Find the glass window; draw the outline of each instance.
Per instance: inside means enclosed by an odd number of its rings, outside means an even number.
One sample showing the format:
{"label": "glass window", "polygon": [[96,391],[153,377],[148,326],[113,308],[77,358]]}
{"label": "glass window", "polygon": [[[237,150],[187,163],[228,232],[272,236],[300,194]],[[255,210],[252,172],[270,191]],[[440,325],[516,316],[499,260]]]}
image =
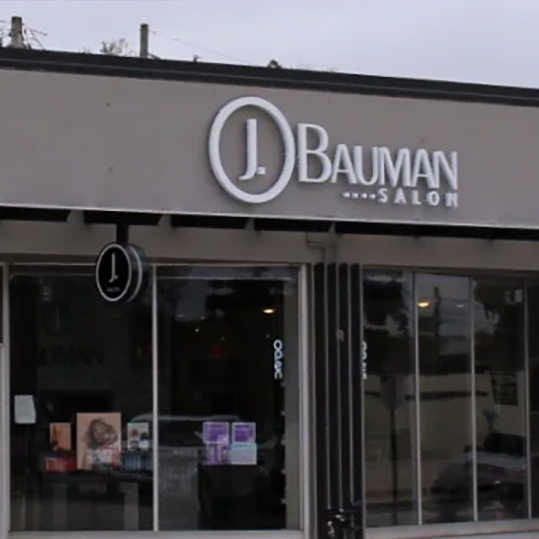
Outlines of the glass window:
{"label": "glass window", "polygon": [[[92,268],[33,268],[15,271],[10,279],[11,333],[11,529],[15,531],[89,531],[273,529],[300,529],[299,394],[297,271],[290,269],[268,268],[188,268],[162,272],[158,284],[158,380],[153,380],[152,305],[150,290],[137,304],[108,305],[97,294]],[[158,463],[157,492],[153,464],[155,456]],[[158,444],[153,441],[155,417],[157,421]],[[158,414],[152,411],[157,390]],[[152,520],[156,506],[159,521]]]}
{"label": "glass window", "polygon": [[539,282],[501,276],[472,277],[429,273],[412,273],[371,269],[364,272],[364,332],[367,349],[368,378],[365,383],[365,459],[367,522],[368,527],[520,519],[539,515],[539,422],[536,418],[539,406],[535,388],[539,375],[539,332],[535,331],[535,322],[539,312]]}
{"label": "glass window", "polygon": [[418,524],[417,504],[416,459],[416,409],[415,405],[413,297],[412,275],[408,273],[376,271],[366,271],[364,275],[364,338],[367,349],[367,378],[365,382],[365,480],[367,512],[367,525],[373,527]]}
{"label": "glass window", "polygon": [[136,304],[110,306],[98,296],[91,271],[87,274],[65,273],[14,274],[10,281],[11,331],[11,526],[13,531],[152,530],[152,507],[151,430],[143,414],[151,410],[152,396],[151,359],[151,311],[149,297]]}
{"label": "glass window", "polygon": [[159,279],[159,517],[161,530],[250,530],[299,528],[298,373],[297,351],[298,307],[296,273],[271,268],[247,269],[190,269],[162,272]]}
{"label": "glass window", "polygon": [[471,327],[469,295],[470,291],[469,278],[446,275],[420,274],[416,276],[416,289],[418,324],[419,382],[421,437],[421,474],[423,497],[423,523],[473,521],[473,501],[471,391],[472,378],[471,373],[470,333]]}
{"label": "glass window", "polygon": [[524,291],[522,282],[501,278],[481,278],[474,281],[474,318],[475,346],[477,453],[477,499],[479,520],[489,520],[523,518],[527,516],[527,447],[526,422],[527,407],[525,381],[524,310]]}

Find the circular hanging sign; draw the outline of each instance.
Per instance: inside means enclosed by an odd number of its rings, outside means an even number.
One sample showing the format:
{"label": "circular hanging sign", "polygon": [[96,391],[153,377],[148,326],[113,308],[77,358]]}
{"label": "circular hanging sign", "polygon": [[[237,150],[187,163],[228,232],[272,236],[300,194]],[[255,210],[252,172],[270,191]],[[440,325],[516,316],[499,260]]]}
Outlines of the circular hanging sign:
{"label": "circular hanging sign", "polygon": [[139,297],[146,283],[146,266],[143,253],[138,247],[128,244],[110,243],[103,248],[98,257],[95,269],[95,280],[98,291],[102,298],[109,303],[130,302]]}

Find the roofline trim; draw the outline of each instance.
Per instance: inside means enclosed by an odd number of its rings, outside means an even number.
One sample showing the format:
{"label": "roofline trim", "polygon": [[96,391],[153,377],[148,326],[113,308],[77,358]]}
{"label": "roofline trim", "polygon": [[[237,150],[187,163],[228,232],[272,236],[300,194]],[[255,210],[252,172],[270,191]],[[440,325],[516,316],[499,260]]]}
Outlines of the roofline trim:
{"label": "roofline trim", "polygon": [[150,59],[135,57],[120,57],[86,53],[0,48],[0,69],[11,69],[23,71],[48,72],[145,79],[152,80],[168,80],[190,82],[203,82],[216,84],[281,88],[327,92],[451,101],[472,102],[539,107],[539,89],[481,84],[353,74],[280,68],[172,60]]}

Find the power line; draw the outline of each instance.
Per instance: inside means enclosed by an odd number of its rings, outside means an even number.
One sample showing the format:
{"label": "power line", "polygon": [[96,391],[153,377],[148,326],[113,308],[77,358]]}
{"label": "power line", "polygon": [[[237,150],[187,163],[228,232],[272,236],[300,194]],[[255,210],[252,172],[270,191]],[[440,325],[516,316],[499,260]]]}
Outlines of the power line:
{"label": "power line", "polygon": [[43,51],[45,48],[40,40],[37,36],[42,36],[47,37],[48,35],[47,33],[31,28],[24,24],[23,29],[24,37],[26,42],[32,41],[36,43]]}
{"label": "power line", "polygon": [[150,30],[150,34],[151,33],[157,36],[189,47],[198,50],[205,51],[212,54],[226,58],[230,60],[244,64],[250,64],[246,60],[239,58],[229,54],[220,52],[216,50],[206,47],[175,37],[167,36],[152,30]]}
{"label": "power line", "polygon": [[[225,58],[236,63],[249,65],[251,63],[242,58],[207,47],[173,36],[169,36],[150,29],[150,33],[158,37],[195,49],[195,51],[204,51],[210,54]],[[45,48],[40,38],[49,36],[46,32],[32,28],[25,24],[22,24],[22,34],[23,42],[26,46],[31,48],[31,43],[35,43],[39,48],[44,50]],[[10,21],[0,19],[0,42],[10,34],[9,25]],[[159,57],[154,54],[149,54],[149,57],[158,59]],[[193,57],[198,60],[200,57],[196,55]]]}
{"label": "power line", "polygon": [[38,30],[34,28],[29,27],[28,25],[24,25],[24,26],[26,29],[34,34],[43,36],[44,37],[48,37],[48,33],[44,32],[45,31]]}

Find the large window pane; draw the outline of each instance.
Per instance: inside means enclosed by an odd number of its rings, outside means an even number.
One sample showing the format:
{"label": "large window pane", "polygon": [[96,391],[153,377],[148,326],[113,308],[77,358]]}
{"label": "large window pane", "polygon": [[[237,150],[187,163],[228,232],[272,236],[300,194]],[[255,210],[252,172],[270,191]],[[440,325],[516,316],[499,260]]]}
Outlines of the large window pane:
{"label": "large window pane", "polygon": [[416,423],[415,416],[413,311],[413,294],[411,274],[407,273],[369,270],[364,273],[364,337],[367,355],[367,378],[365,382],[365,438],[367,525],[371,527],[380,526],[409,525],[418,523],[415,454]]}
{"label": "large window pane", "polygon": [[186,270],[173,276],[162,275],[159,280],[159,515],[161,530],[228,529],[278,529],[299,527],[298,422],[299,391],[297,353],[298,309],[296,273],[261,268],[256,270]]}
{"label": "large window pane", "polygon": [[471,327],[469,298],[470,294],[469,278],[430,274],[418,274],[416,278],[418,325],[421,416],[421,475],[423,486],[423,523],[465,521],[473,520],[472,431],[470,332]]}
{"label": "large window pane", "polygon": [[14,275],[10,283],[11,327],[11,526],[14,531],[121,530],[150,530],[152,526],[152,476],[148,422],[135,419],[151,408],[152,396],[151,369],[151,313],[149,298],[138,304],[111,306],[102,301],[96,290],[93,275],[49,273]]}
{"label": "large window pane", "polygon": [[521,282],[507,279],[478,278],[474,285],[475,354],[476,392],[477,454],[478,507],[480,520],[522,518],[527,516],[526,447],[525,349],[524,344],[524,315],[523,286]]}

